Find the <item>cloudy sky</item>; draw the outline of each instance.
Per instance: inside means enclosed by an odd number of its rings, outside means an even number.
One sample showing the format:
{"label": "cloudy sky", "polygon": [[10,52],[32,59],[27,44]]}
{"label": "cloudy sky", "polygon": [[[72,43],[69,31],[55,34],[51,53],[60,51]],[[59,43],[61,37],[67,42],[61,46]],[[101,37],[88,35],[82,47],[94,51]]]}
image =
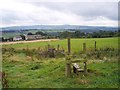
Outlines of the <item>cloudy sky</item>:
{"label": "cloudy sky", "polygon": [[98,26],[117,26],[118,20],[118,0],[0,0],[0,27],[12,26],[31,25],[62,25],[66,24],[73,25],[89,25],[93,26],[97,25]]}

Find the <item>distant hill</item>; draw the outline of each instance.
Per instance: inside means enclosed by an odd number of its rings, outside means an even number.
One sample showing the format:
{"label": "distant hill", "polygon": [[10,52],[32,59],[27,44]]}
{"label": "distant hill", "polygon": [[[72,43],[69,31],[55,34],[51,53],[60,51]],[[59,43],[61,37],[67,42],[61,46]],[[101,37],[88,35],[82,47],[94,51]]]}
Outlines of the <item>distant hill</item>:
{"label": "distant hill", "polygon": [[33,25],[31,26],[18,26],[8,27],[0,28],[3,32],[6,31],[15,31],[30,30],[59,30],[57,31],[64,30],[68,30],[72,31],[79,30],[85,32],[95,32],[100,30],[109,31],[114,31],[118,30],[117,27],[112,27],[98,26],[87,26],[73,25]]}

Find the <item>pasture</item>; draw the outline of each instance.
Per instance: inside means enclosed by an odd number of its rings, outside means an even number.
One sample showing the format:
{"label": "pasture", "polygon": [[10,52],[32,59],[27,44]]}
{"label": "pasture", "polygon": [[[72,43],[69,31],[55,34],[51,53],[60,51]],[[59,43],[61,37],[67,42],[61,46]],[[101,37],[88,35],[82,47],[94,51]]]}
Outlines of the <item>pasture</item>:
{"label": "pasture", "polygon": [[[94,41],[98,42],[97,43],[97,49],[101,48],[105,48],[106,47],[118,49],[118,38],[116,37],[114,38],[93,38],[83,39],[85,38],[81,39],[71,39],[71,51],[74,52],[78,52],[82,50],[83,48],[83,44],[85,41],[86,45],[86,48],[89,49],[93,49],[94,47]],[[60,46],[60,47],[66,50],[67,50],[67,39],[61,39],[63,40],[54,41],[50,42],[52,41],[40,42],[28,43],[14,44],[7,45],[3,45],[3,49],[4,47],[7,48],[11,47],[17,49],[22,49],[27,48],[28,45],[29,49],[36,49],[40,47],[44,47],[48,45],[49,44],[55,47],[57,47],[58,43]]]}
{"label": "pasture", "polygon": [[[11,88],[117,88],[119,87],[119,83],[118,78],[119,80],[118,71],[118,38],[94,38],[90,39],[71,39],[71,48],[72,54],[76,54],[78,57],[75,58],[83,58],[84,55],[86,55],[87,63],[87,67],[88,71],[87,75],[77,75],[73,73],[70,77],[66,77],[65,74],[65,69],[66,61],[65,57],[45,58],[39,59],[41,58],[36,58],[34,53],[33,58],[32,58],[21,50],[29,48],[29,50],[41,48],[45,47],[49,44],[54,47],[57,48],[58,43],[59,44],[61,48],[65,50],[65,54],[67,51],[67,39],[60,40],[56,41],[47,42],[43,42],[25,43],[17,44],[3,45],[3,48],[7,48],[5,49],[7,50],[3,51],[2,70],[6,73],[8,82],[8,86]],[[85,42],[86,43],[87,53],[82,53],[83,47],[83,43]],[[97,43],[97,47],[98,51],[93,51],[94,47],[94,41],[98,42]],[[13,48],[12,50],[9,48]],[[103,52],[101,51],[99,50],[103,50]]]}

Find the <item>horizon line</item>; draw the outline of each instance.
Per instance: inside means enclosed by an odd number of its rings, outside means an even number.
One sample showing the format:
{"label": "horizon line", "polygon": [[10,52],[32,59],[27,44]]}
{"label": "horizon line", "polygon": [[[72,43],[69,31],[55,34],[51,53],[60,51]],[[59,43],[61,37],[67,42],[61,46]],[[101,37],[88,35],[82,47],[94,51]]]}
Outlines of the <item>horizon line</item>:
{"label": "horizon line", "polygon": [[90,26],[95,27],[93,26],[104,27],[119,27],[119,25],[113,26],[109,25],[111,26],[105,25],[86,25],[74,24],[35,24],[33,25],[17,25],[5,26],[0,26],[0,28],[5,28],[16,27],[29,26],[60,26],[64,25],[68,26],[66,25],[71,26]]}

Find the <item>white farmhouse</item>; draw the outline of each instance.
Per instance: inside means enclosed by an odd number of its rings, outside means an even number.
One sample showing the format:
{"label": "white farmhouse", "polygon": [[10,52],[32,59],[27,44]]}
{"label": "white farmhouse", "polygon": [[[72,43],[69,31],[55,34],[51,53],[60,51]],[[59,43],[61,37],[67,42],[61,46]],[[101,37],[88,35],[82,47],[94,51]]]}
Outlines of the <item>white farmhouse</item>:
{"label": "white farmhouse", "polygon": [[22,37],[20,36],[15,36],[14,38],[13,36],[13,41],[18,41],[22,40]]}

